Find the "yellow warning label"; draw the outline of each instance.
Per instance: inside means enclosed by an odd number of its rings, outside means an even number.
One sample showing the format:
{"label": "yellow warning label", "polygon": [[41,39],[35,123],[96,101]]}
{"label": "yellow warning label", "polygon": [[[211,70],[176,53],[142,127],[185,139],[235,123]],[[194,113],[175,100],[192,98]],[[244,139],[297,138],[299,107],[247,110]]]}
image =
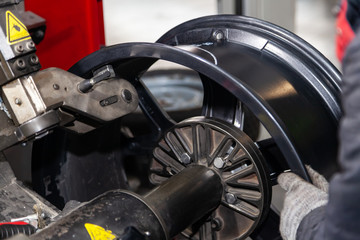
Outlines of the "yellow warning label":
{"label": "yellow warning label", "polygon": [[85,226],[91,238],[91,240],[113,240],[117,238],[115,235],[114,236],[110,230],[106,230],[100,226],[88,223],[86,223]]}
{"label": "yellow warning label", "polygon": [[31,38],[31,37],[25,26],[14,14],[7,10],[6,15],[6,31],[8,43],[11,45]]}

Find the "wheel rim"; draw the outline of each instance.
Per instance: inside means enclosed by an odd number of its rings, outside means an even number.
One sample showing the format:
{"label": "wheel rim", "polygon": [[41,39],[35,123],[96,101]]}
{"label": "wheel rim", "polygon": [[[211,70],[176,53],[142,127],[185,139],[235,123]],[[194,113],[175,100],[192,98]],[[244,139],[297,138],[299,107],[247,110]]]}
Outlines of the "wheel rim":
{"label": "wheel rim", "polygon": [[[280,27],[264,21],[247,17],[228,15],[215,15],[191,20],[172,29],[163,35],[157,42],[175,46],[187,45],[188,50],[196,53],[205,51],[209,52],[210,58],[215,59],[216,64],[226,71],[244,82],[270,104],[282,121],[290,114],[297,115],[292,118],[299,122],[315,121],[327,126],[310,137],[298,135],[296,127],[292,129],[288,125],[296,125],[296,122],[286,123],[289,135],[294,136],[293,143],[299,153],[299,160],[311,165],[328,178],[337,170],[336,155],[337,146],[336,132],[341,113],[339,102],[341,76],[337,69],[320,53],[305,41],[294,34]],[[269,103],[273,99],[259,92],[275,92],[280,90],[277,94],[281,94],[281,86],[274,90],[265,88],[282,84],[284,89],[289,82],[292,90],[312,99],[316,105],[322,106],[313,112],[321,111],[327,109],[319,114],[328,117],[322,119],[319,115],[312,119],[296,113],[301,107],[297,106],[296,101],[304,103],[300,98],[292,103],[291,108]],[[245,69],[236,69],[244,65],[254,72],[261,71],[251,66],[257,66],[259,58],[262,64],[268,64],[288,79],[282,83],[272,79],[269,84],[265,81],[258,82]],[[304,178],[308,179],[305,171],[290,163],[290,168]],[[315,125],[305,132],[320,127]],[[259,84],[268,85],[265,87],[258,86]],[[286,109],[282,114],[280,108]],[[318,136],[325,136],[321,140]],[[312,104],[307,104],[310,109]],[[312,94],[304,94],[308,91]],[[288,158],[286,152],[284,157]],[[327,133],[328,129],[332,132]],[[250,63],[246,64],[249,59]]]}

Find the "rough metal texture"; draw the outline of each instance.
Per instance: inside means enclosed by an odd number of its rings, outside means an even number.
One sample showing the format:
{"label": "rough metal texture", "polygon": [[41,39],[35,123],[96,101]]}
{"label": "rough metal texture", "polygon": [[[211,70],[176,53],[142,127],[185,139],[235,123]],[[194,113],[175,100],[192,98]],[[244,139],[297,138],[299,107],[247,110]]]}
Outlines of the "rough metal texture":
{"label": "rough metal texture", "polygon": [[15,176],[8,163],[1,161],[0,166],[1,171],[0,174],[0,221],[9,221],[13,218],[18,218],[27,216],[35,213],[34,207],[42,210],[42,212],[50,218],[54,217],[58,214],[58,210],[51,205],[35,193],[28,189],[19,182],[17,181]]}

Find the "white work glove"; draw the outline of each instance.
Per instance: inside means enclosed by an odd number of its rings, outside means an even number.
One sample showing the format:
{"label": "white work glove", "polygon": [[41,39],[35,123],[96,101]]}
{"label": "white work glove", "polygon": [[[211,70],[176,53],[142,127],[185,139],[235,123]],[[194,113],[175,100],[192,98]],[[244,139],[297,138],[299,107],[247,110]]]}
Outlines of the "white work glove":
{"label": "white work glove", "polygon": [[283,173],[279,175],[278,180],[279,185],[286,191],[283,208],[281,212],[280,225],[280,232],[284,240],[295,240],[298,227],[305,216],[315,209],[328,203],[328,183],[325,178],[314,170],[309,166],[306,166],[308,172],[313,184],[311,184],[292,172]]}

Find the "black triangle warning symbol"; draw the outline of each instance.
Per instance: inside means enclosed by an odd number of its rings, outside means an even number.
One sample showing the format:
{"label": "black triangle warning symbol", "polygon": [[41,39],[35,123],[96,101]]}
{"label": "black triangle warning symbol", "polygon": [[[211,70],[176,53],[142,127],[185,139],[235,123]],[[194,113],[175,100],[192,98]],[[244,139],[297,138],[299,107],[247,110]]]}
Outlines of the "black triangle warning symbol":
{"label": "black triangle warning symbol", "polygon": [[7,10],[6,15],[6,30],[8,43],[11,45],[31,38],[31,37],[25,26],[14,14]]}

